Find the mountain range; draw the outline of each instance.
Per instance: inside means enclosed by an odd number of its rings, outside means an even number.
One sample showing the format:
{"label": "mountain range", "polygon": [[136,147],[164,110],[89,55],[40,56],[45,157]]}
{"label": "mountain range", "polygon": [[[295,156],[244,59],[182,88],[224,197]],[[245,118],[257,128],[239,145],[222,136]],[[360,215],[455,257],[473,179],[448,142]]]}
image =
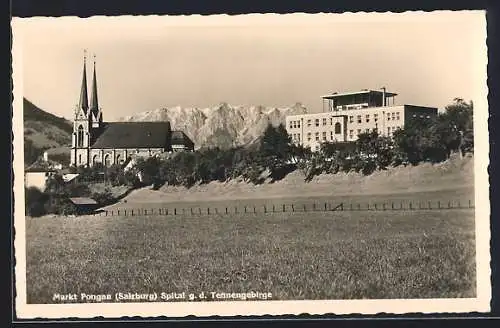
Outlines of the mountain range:
{"label": "mountain range", "polygon": [[203,147],[215,147],[226,148],[234,146],[243,146],[253,143],[260,138],[268,125],[278,126],[280,123],[285,124],[286,115],[302,114],[307,113],[307,109],[304,105],[297,103],[289,107],[237,106],[222,103],[216,106],[207,108],[173,107],[156,109],[121,118],[120,121],[170,121],[173,130],[181,130],[193,140],[196,148]]}

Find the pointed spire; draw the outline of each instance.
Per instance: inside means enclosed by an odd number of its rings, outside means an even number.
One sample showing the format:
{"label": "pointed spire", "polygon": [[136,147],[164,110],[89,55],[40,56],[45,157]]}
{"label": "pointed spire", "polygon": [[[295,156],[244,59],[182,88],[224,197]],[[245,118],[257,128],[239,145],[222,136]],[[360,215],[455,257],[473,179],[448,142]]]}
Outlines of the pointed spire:
{"label": "pointed spire", "polygon": [[80,95],[79,104],[78,108],[83,110],[86,115],[88,108],[88,97],[87,88],[86,67],[86,50],[84,50],[84,58],[83,73],[81,89]]}
{"label": "pointed spire", "polygon": [[94,56],[94,64],[93,77],[91,93],[91,100],[90,109],[92,114],[97,118],[99,111],[98,101],[97,88],[96,70],[96,66],[95,55]]}

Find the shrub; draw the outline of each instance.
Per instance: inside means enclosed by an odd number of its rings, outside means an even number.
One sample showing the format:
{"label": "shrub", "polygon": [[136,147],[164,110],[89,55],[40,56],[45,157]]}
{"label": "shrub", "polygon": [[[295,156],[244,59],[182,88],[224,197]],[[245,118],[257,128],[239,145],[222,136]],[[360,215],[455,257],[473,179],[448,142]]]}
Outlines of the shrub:
{"label": "shrub", "polygon": [[33,217],[37,217],[47,214],[45,207],[49,197],[37,188],[33,187],[25,188],[25,206],[26,214]]}

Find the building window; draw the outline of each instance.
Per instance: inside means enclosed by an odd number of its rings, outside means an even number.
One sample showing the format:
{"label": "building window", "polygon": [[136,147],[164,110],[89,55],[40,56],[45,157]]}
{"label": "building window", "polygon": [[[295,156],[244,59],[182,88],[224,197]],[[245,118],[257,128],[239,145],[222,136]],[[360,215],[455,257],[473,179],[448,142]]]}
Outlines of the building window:
{"label": "building window", "polygon": [[370,115],[368,114],[366,114],[366,122],[368,123],[370,120]]}
{"label": "building window", "polygon": [[387,129],[387,134],[390,135],[391,129],[389,126]]}
{"label": "building window", "polygon": [[335,122],[335,134],[341,134],[341,125],[338,121],[336,124]]}
{"label": "building window", "polygon": [[320,146],[318,145],[316,145],[315,148],[316,151],[319,151],[320,150]]}
{"label": "building window", "polygon": [[98,162],[98,155],[94,155],[92,160],[92,164],[93,166],[97,164],[96,163]]}
{"label": "building window", "polygon": [[400,120],[400,112],[396,112],[396,120]]}
{"label": "building window", "polygon": [[296,121],[292,121],[292,127],[295,128],[296,128]]}
{"label": "building window", "polygon": [[333,131],[330,131],[330,139],[333,140],[334,138]]}
{"label": "building window", "polygon": [[311,141],[311,134],[309,131],[307,134],[307,140],[310,141]]}
{"label": "building window", "polygon": [[353,130],[349,130],[349,136],[352,140],[353,136],[353,132],[355,132]]}
{"label": "building window", "polygon": [[315,126],[318,127],[319,127],[319,119],[315,119]]}
{"label": "building window", "polygon": [[290,129],[294,128],[293,127],[293,121],[290,121],[289,126]]}
{"label": "building window", "polygon": [[82,164],[82,156],[80,153],[78,156],[78,164]]}
{"label": "building window", "polygon": [[361,133],[361,129],[357,129],[357,135],[359,136]]}
{"label": "building window", "polygon": [[394,120],[395,120],[395,112],[392,112],[391,115],[391,119]]}
{"label": "building window", "polygon": [[312,123],[310,118],[309,120],[308,118],[307,122],[307,126],[310,127]]}
{"label": "building window", "polygon": [[357,123],[361,123],[362,122],[361,115],[357,115]]}
{"label": "building window", "polygon": [[330,117],[330,125],[333,125],[333,119],[334,118]]}
{"label": "building window", "polygon": [[327,138],[326,133],[327,132],[322,132],[322,137],[323,141],[326,141]]}
{"label": "building window", "polygon": [[300,133],[298,133],[297,136],[297,140],[300,141]]}
{"label": "building window", "polygon": [[322,121],[323,126],[327,125],[327,119],[325,118],[323,118]]}
{"label": "building window", "polygon": [[377,122],[378,120],[378,115],[376,112],[374,115],[374,121]]}
{"label": "building window", "polygon": [[349,116],[349,123],[353,123],[354,121],[354,116]]}
{"label": "building window", "polygon": [[83,147],[84,135],[83,127],[81,124],[78,128],[77,139],[77,146],[79,147]]}
{"label": "building window", "polygon": [[366,133],[369,133],[370,131],[369,127],[368,129],[367,127],[365,130]]}
{"label": "building window", "polygon": [[387,120],[391,120],[391,114],[389,113],[387,113]]}
{"label": "building window", "polygon": [[319,132],[316,132],[315,135],[315,140],[318,141],[319,141]]}
{"label": "building window", "polygon": [[297,121],[297,128],[300,128],[300,121],[301,120]]}

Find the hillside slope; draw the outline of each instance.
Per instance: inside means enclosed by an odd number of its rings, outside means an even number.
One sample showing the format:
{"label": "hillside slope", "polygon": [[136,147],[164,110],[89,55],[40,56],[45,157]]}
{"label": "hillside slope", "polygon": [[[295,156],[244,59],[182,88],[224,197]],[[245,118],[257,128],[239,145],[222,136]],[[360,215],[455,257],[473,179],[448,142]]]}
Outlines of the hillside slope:
{"label": "hillside slope", "polygon": [[261,199],[320,196],[371,195],[383,195],[427,192],[454,191],[464,191],[473,197],[474,183],[474,157],[466,157],[462,159],[453,158],[442,163],[436,164],[425,163],[417,166],[397,167],[382,171],[377,171],[368,176],[353,172],[317,176],[310,182],[304,182],[304,177],[300,171],[293,172],[280,181],[272,183],[265,183],[261,185],[255,185],[236,180],[223,183],[219,182],[212,182],[208,184],[198,185],[188,189],[184,187],[166,186],[157,191],[146,188],[134,191],[126,198],[128,203],[157,203],[180,202],[201,202],[213,200]]}
{"label": "hillside slope", "polygon": [[200,109],[198,108],[184,108],[180,107],[164,108],[144,112],[122,118],[121,121],[170,121],[171,125],[174,130],[183,130],[194,142],[196,147],[213,147],[217,146],[223,148],[251,144],[262,135],[266,127],[270,124],[274,126],[284,123],[287,115],[300,114],[306,113],[307,109],[302,104],[298,103],[290,107],[279,108],[259,106],[233,106],[226,103],[213,107]]}
{"label": "hillside slope", "polygon": [[49,113],[41,109],[25,98],[24,97],[23,102],[24,135],[25,165],[33,163],[42,153],[44,149],[68,146],[70,146],[71,142],[72,124],[65,119]]}

